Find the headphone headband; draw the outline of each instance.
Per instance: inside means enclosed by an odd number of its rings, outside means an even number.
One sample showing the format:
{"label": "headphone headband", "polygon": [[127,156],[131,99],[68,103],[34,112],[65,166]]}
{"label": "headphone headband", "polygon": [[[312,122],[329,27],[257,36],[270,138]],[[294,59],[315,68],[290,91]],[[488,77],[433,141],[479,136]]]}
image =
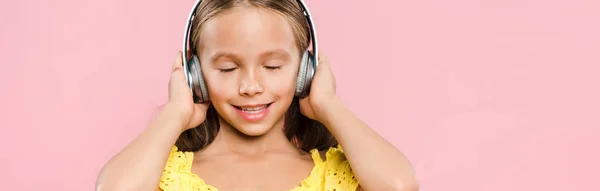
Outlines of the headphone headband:
{"label": "headphone headband", "polygon": [[[191,11],[189,14],[186,24],[186,29],[184,34],[183,43],[183,51],[182,49],[183,59],[182,57],[183,63],[184,72],[187,76],[186,77],[188,85],[193,95],[193,83],[191,74],[188,67],[188,53],[187,51],[189,47],[191,27],[197,10],[202,1],[203,0],[197,0],[193,6]],[[310,33],[312,52],[314,59],[312,63],[314,71],[313,69],[309,75],[313,76],[318,65],[318,45],[316,37],[316,30],[312,19],[311,14],[303,0],[295,0],[300,5],[303,10],[303,13],[307,20],[308,21]]]}

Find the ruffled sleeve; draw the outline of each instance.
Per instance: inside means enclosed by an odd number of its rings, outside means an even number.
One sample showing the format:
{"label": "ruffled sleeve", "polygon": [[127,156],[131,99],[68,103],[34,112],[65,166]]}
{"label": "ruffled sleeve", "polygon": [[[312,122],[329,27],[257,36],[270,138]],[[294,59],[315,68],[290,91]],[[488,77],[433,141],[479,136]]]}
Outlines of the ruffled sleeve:
{"label": "ruffled sleeve", "polygon": [[355,177],[351,167],[340,145],[336,148],[331,148],[326,152],[325,171],[325,186],[324,184],[325,190],[350,191],[355,191],[359,185],[357,180]]}
{"label": "ruffled sleeve", "polygon": [[315,164],[315,167],[308,178],[303,181],[300,186],[292,190],[295,191],[355,191],[359,185],[357,180],[354,176],[352,169],[340,145],[339,147],[331,147],[325,154],[325,161],[323,161],[320,154],[316,149],[311,150],[313,160]]}
{"label": "ruffled sleeve", "polygon": [[163,171],[159,185],[160,190],[165,191],[186,191],[209,190],[217,190],[207,185],[200,179],[196,175],[191,172],[191,168],[193,160],[193,152],[184,152],[178,151],[178,147],[174,146],[171,151],[167,162]]}

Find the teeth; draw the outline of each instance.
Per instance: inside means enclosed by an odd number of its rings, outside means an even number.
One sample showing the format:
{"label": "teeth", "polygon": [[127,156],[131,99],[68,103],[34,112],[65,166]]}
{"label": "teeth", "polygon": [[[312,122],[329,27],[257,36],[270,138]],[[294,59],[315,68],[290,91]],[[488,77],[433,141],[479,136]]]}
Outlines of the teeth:
{"label": "teeth", "polygon": [[266,108],[266,105],[262,105],[264,106],[249,108],[240,108],[244,111],[258,111],[263,109]]}

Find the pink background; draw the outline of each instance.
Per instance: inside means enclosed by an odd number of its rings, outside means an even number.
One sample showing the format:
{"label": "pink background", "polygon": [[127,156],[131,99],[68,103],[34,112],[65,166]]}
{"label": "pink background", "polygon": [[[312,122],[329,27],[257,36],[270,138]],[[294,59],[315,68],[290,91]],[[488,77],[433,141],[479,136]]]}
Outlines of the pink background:
{"label": "pink background", "polygon": [[[600,116],[600,2],[589,0],[570,1],[514,0],[477,1],[459,0],[450,1],[348,0],[307,0],[316,21],[321,47],[328,55],[337,78],[339,94],[352,110],[405,153],[415,165],[423,190],[490,191],[521,190],[598,190]],[[165,103],[170,67],[176,51],[180,49],[185,20],[194,1],[106,0],[99,1],[59,0],[55,1],[1,1],[0,6],[0,125],[1,129],[0,190],[93,190],[96,176],[104,163],[144,129],[159,105]]]}

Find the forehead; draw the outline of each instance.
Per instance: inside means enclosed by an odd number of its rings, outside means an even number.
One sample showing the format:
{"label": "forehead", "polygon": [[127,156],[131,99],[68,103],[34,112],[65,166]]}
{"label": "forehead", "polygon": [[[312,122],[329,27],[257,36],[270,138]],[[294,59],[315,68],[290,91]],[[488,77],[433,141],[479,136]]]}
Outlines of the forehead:
{"label": "forehead", "polygon": [[224,51],[245,56],[259,55],[263,52],[278,49],[285,50],[291,54],[298,52],[296,46],[296,42],[292,28],[288,20],[280,14],[268,9],[253,7],[237,7],[220,13],[205,23],[201,32],[199,46],[201,53],[210,54],[214,52]]}

